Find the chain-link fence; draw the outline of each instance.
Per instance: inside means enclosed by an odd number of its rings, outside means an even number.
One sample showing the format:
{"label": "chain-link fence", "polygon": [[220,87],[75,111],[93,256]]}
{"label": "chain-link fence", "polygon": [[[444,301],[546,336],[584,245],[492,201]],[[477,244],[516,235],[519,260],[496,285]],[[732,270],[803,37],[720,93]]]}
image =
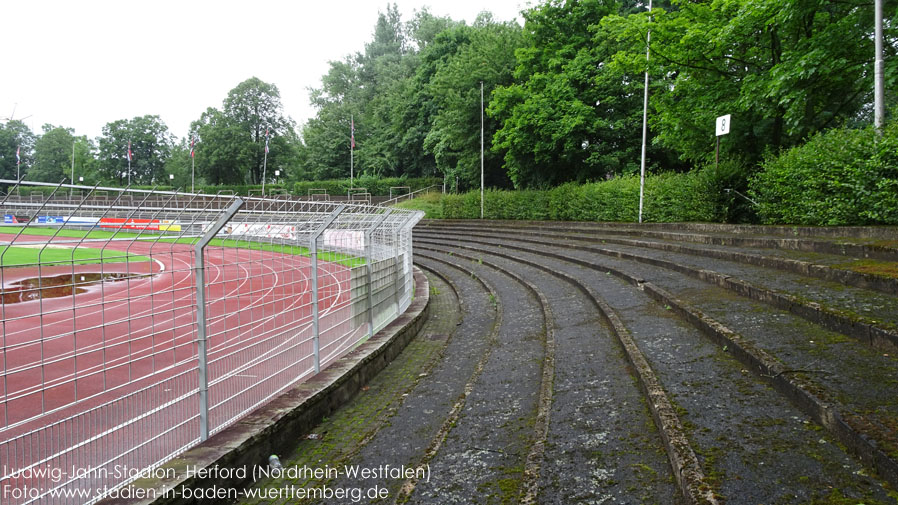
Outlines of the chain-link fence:
{"label": "chain-link fence", "polygon": [[[0,231],[0,325],[2,329],[2,385],[0,391],[0,503],[91,503],[106,492],[138,478],[338,359],[403,312],[412,298],[411,230],[423,213],[358,205],[87,187],[39,185],[1,181],[16,190],[0,197],[4,221]],[[22,197],[19,189],[39,187],[44,193]]]}

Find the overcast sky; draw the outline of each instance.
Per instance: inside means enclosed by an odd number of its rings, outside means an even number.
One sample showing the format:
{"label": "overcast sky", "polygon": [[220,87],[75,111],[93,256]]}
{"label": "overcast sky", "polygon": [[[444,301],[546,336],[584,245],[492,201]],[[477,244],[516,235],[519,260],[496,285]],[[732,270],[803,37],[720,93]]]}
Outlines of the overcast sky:
{"label": "overcast sky", "polygon": [[[22,119],[37,134],[44,123],[74,128],[77,135],[96,137],[107,122],[150,114],[159,115],[174,135],[185,137],[190,124],[208,107],[219,107],[228,91],[244,80],[254,76],[278,86],[286,113],[300,125],[315,113],[308,103],[308,87],[318,87],[332,60],[342,60],[346,55],[364,50],[364,44],[371,41],[378,12],[386,10],[387,1],[340,0],[197,1],[149,0],[10,0],[4,3],[2,33],[7,56],[0,74],[0,118]],[[490,10],[497,21],[522,20],[519,11],[527,7],[528,0],[396,0],[404,22],[410,20],[414,12],[428,5],[432,13],[471,23],[481,10]]]}

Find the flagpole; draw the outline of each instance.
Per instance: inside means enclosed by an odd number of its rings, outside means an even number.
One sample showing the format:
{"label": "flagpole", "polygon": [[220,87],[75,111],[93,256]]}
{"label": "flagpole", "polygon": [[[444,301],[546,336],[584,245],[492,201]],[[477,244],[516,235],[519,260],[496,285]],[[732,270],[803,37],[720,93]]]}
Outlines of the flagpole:
{"label": "flagpole", "polygon": [[17,150],[16,154],[17,160],[17,181],[21,181],[20,170],[20,153],[19,155],[20,150],[20,146],[17,146]]}
{"label": "flagpole", "polygon": [[129,140],[128,147],[128,151],[127,155],[128,161],[128,187],[130,187],[131,183],[131,160],[132,156],[131,151],[131,144]]}
{"label": "flagpole", "polygon": [[[650,54],[650,40],[651,32],[649,28],[647,35],[646,59],[647,65],[645,74],[644,91],[644,102],[643,121],[642,136],[641,157],[640,180],[639,206],[638,217],[638,222],[642,224],[643,218],[644,192],[645,178],[646,149],[647,131],[647,112],[649,88],[649,70],[648,65]],[[649,14],[652,8],[652,0],[649,0]],[[651,22],[651,16],[648,21]]]}
{"label": "flagpole", "polygon": [[351,113],[351,149],[350,182],[350,189],[354,188],[354,147],[355,143],[354,138],[354,118]]}
{"label": "flagpole", "polygon": [[268,138],[269,132],[266,128],[266,135],[264,152],[263,167],[262,190],[262,197],[266,196],[265,195],[265,184],[267,165],[268,143]]}
{"label": "flagpole", "polygon": [[874,0],[874,14],[875,18],[874,31],[874,48],[875,52],[874,69],[874,127],[878,135],[882,136],[882,131],[885,112],[884,99],[884,71],[883,48],[883,4],[882,0]]}
{"label": "flagpole", "polygon": [[263,169],[262,190],[262,195],[264,198],[265,192],[264,193],[265,188],[265,181],[267,166],[267,150],[264,155],[263,164]]}
{"label": "flagpole", "polygon": [[190,155],[192,163],[191,188],[191,193],[195,193],[195,145],[197,136],[195,132],[191,139],[191,144]]}
{"label": "flagpole", "polygon": [[[74,184],[75,180],[74,178],[75,164],[75,140],[73,140],[72,159],[72,165],[71,172],[72,172],[71,179],[71,184],[75,185]],[[73,193],[73,188],[70,192],[70,197]]]}

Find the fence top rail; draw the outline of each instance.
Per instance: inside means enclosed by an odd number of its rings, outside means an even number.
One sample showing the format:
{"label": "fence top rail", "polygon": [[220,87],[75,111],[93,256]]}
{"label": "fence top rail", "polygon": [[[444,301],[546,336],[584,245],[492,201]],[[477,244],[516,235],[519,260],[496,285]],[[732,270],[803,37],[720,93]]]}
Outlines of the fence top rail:
{"label": "fence top rail", "polygon": [[381,203],[381,205],[388,206],[397,203],[401,199],[409,199],[413,198],[416,194],[431,190],[432,189],[442,187],[439,185],[432,185],[425,188],[420,189],[410,193],[405,193],[396,197],[392,198]]}
{"label": "fence top rail", "polygon": [[[136,240],[192,237],[202,233],[225,212],[225,208],[239,199],[246,203],[229,221],[229,226],[223,234],[229,236],[233,231],[239,234],[259,234],[260,226],[297,238],[306,235],[339,206],[344,209],[340,218],[332,225],[336,231],[367,230],[372,221],[379,219],[388,208],[361,200],[362,194],[353,195],[360,199],[347,203],[283,200],[226,195],[206,195],[164,191],[156,193],[142,189],[136,196],[125,193],[128,189],[117,188],[108,200],[92,200],[91,195],[98,190],[92,187],[81,187],[87,190],[84,197],[65,202],[55,200],[48,193],[42,200],[29,201],[0,199],[0,213],[13,216],[0,229],[15,230],[15,226],[41,227],[60,230],[72,226],[81,229],[104,229],[115,234],[109,240]],[[390,217],[383,222],[383,231],[405,227],[408,222],[417,222],[416,211],[393,208]],[[42,183],[35,185],[51,187],[58,193],[63,186]],[[16,236],[16,244],[25,244],[24,240],[35,240]],[[53,240],[62,239],[58,230],[53,236]]]}
{"label": "fence top rail", "polygon": [[[19,181],[7,179],[0,179],[0,184],[16,185],[20,188],[39,187],[63,189],[72,189],[86,191],[93,198],[104,196],[108,199],[123,198],[128,202],[128,197],[138,195],[142,198],[153,196],[178,197],[187,198],[196,203],[204,202],[208,206],[210,200],[223,202],[219,205],[226,206],[238,196],[231,194],[216,194],[192,193],[177,191],[122,188],[60,184],[31,181]],[[25,201],[0,198],[0,207],[17,206],[27,207],[46,204],[47,207],[63,208],[74,204],[59,203],[48,194],[42,194],[43,202],[37,201]],[[273,206],[282,205],[289,201],[280,198],[272,198],[252,196],[240,198],[247,203],[241,212],[245,212],[249,209],[257,210],[265,206]],[[333,202],[301,200],[289,200],[297,205],[317,205],[333,208],[338,204]],[[345,203],[350,208],[356,208],[360,210],[373,205],[362,203],[358,200]],[[81,202],[83,195],[76,199],[85,209],[87,202]],[[352,188],[352,191],[364,190],[364,188]],[[117,197],[111,196],[109,192],[118,193]],[[171,200],[170,205],[176,204],[176,200]],[[282,209],[289,212],[293,209]],[[104,209],[109,205],[103,205]]]}

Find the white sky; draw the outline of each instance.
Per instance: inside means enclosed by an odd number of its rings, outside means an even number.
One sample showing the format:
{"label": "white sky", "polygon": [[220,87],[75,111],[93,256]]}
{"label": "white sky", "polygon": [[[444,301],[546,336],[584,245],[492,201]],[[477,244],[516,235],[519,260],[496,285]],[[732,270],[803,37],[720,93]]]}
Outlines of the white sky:
{"label": "white sky", "polygon": [[[300,125],[315,113],[309,105],[308,87],[320,87],[320,79],[328,70],[328,62],[362,50],[371,39],[379,11],[385,11],[388,1],[340,0],[197,1],[191,0],[20,0],[5,2],[1,32],[7,54],[0,77],[0,118],[7,119],[15,108],[14,119],[21,119],[39,134],[44,123],[74,128],[77,135],[98,136],[106,122],[150,114],[159,115],[173,134],[184,138],[191,122],[209,107],[220,107],[228,91],[252,75],[278,86],[286,113]],[[519,11],[527,7],[528,0],[396,0],[404,22],[412,19],[413,12],[429,5],[431,13],[471,23],[481,10],[490,10],[497,21],[522,20]]]}

